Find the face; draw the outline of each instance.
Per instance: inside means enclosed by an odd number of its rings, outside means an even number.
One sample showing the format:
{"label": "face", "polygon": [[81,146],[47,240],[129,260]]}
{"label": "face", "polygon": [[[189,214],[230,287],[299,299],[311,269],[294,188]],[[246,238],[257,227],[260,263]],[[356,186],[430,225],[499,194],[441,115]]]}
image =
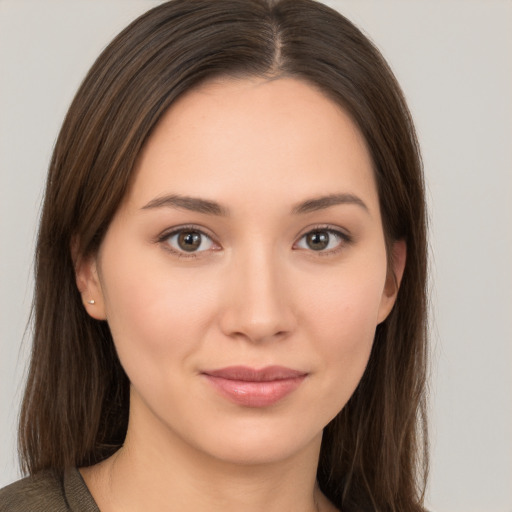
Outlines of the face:
{"label": "face", "polygon": [[[114,218],[97,255],[79,265],[76,279],[90,316],[108,321],[119,357],[131,383],[130,428],[145,436],[180,443],[218,459],[240,462],[261,462],[287,458],[318,441],[326,424],[344,407],[360,380],[368,360],[377,324],[385,319],[393,305],[397,291],[392,277],[387,274],[387,257],[372,163],[363,139],[347,114],[321,93],[304,82],[285,78],[276,80],[248,79],[211,82],[187,93],[169,109],[153,133],[139,158],[131,189]],[[395,272],[400,280],[406,248],[395,243]]]}

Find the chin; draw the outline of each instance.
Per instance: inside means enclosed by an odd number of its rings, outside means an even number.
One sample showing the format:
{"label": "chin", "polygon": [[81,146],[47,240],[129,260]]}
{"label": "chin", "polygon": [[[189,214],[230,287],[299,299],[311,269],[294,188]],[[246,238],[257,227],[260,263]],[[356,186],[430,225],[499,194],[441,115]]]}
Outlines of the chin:
{"label": "chin", "polygon": [[261,443],[255,444],[241,442],[243,443],[232,443],[228,446],[219,446],[211,451],[211,456],[226,463],[241,466],[252,466],[276,464],[293,458],[306,450],[308,445],[301,445],[295,446],[273,442],[274,443]]}
{"label": "chin", "polygon": [[194,444],[196,449],[208,455],[214,459],[243,466],[269,464],[276,463],[294,458],[309,451],[317,456],[322,438],[323,427],[319,425],[314,427],[297,428],[297,422],[289,424],[276,425],[275,421],[248,421],[244,422],[235,422],[229,426],[217,428],[211,427],[200,438],[184,440],[190,444]]}

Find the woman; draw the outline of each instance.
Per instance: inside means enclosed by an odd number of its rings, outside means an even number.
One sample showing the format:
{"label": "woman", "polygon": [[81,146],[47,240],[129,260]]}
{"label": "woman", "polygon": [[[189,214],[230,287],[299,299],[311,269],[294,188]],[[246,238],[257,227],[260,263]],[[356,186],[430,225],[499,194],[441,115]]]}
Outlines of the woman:
{"label": "woman", "polygon": [[426,243],[422,169],[414,129],[398,84],[377,50],[351,23],[330,8],[308,0],[175,0],[152,9],[129,26],[109,45],[90,70],[68,112],[51,162],[37,247],[34,348],[20,422],[20,450],[23,469],[31,476],[0,491],[0,510],[242,510],[246,511],[421,510],[427,459],[424,399],[426,353],[425,322]]}

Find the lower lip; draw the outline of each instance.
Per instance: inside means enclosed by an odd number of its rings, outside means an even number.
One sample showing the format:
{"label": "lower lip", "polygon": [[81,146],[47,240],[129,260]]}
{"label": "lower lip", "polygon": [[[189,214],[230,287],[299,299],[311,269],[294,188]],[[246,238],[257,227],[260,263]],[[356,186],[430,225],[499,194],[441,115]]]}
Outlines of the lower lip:
{"label": "lower lip", "polygon": [[298,388],[305,378],[305,375],[293,378],[270,381],[250,381],[232,380],[224,378],[205,375],[209,382],[224,396],[236,404],[248,407],[266,407],[275,404]]}

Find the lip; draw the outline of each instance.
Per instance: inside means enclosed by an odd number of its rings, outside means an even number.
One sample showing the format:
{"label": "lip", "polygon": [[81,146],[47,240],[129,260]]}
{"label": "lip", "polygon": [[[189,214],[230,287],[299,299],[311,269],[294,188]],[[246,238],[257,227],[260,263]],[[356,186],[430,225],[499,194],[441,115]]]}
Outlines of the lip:
{"label": "lip", "polygon": [[270,406],[278,402],[298,388],[307,376],[307,372],[297,370],[281,366],[270,366],[258,369],[242,366],[233,366],[224,368],[201,372],[210,384],[222,395],[238,405],[249,407],[265,407]]}

